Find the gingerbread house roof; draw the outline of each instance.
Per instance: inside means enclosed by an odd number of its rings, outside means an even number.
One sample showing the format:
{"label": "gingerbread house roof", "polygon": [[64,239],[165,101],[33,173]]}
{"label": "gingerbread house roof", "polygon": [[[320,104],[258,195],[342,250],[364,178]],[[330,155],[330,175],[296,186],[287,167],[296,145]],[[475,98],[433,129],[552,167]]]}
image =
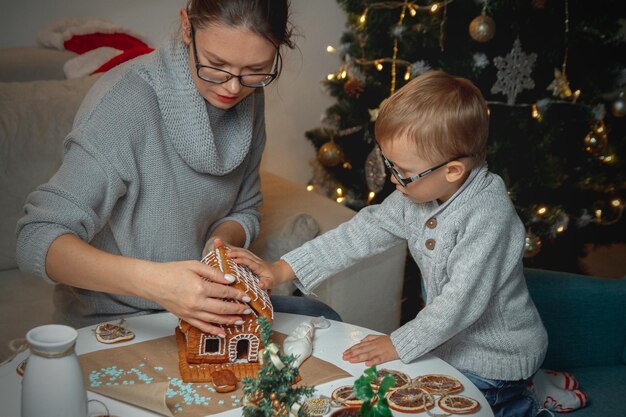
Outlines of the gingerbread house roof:
{"label": "gingerbread house roof", "polygon": [[[207,254],[201,261],[206,264],[218,269],[235,277],[235,281],[231,285],[231,286],[244,292],[252,300],[246,304],[255,312],[254,316],[264,316],[271,322],[273,319],[273,308],[267,291],[259,287],[259,277],[255,274],[246,266],[237,264],[228,256],[229,249],[224,246],[220,246]],[[237,300],[230,300],[234,302],[243,303]]]}

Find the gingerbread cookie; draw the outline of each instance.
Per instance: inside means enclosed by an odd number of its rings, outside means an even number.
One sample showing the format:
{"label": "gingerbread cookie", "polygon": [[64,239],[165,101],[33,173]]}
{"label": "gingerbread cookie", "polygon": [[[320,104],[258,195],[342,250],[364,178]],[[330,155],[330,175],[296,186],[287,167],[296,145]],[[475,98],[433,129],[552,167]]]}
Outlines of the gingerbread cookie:
{"label": "gingerbread cookie", "polygon": [[354,394],[352,386],[342,386],[337,388],[332,392],[331,397],[332,401],[340,405],[345,407],[354,406],[359,406],[363,404],[363,401],[356,398]]}
{"label": "gingerbread cookie", "polygon": [[130,340],[134,338],[135,336],[134,332],[124,327],[120,324],[102,323],[97,326],[95,330],[96,339],[101,343],[110,344],[122,342]]}
{"label": "gingerbread cookie", "polygon": [[222,393],[234,391],[236,388],[237,380],[234,373],[231,371],[226,369],[222,369],[211,372],[211,377],[216,391]]}
{"label": "gingerbread cookie", "polygon": [[411,380],[410,376],[400,371],[388,369],[383,369],[377,370],[377,378],[376,382],[372,383],[371,385],[374,390],[378,390],[381,383],[383,379],[387,374],[391,374],[394,378],[396,382],[390,389],[395,389],[401,386],[408,384]]}
{"label": "gingerbread cookie", "polygon": [[473,413],[480,409],[480,405],[477,400],[463,395],[453,394],[442,397],[438,402],[438,406],[444,411],[448,413],[457,414],[468,414]]}
{"label": "gingerbread cookie", "polygon": [[432,394],[443,395],[459,392],[464,388],[460,381],[453,377],[448,375],[436,374],[428,374],[414,379],[411,384],[412,385],[423,389]]}
{"label": "gingerbread cookie", "polygon": [[386,396],[390,409],[405,413],[417,413],[432,409],[435,405],[435,401],[431,394],[420,388],[410,385],[406,385],[389,392]]}

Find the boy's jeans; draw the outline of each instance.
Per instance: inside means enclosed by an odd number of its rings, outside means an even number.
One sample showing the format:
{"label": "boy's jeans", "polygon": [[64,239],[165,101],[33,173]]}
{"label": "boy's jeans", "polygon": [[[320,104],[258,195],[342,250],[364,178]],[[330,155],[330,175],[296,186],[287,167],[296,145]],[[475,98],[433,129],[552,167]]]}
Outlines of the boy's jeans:
{"label": "boy's jeans", "polygon": [[536,399],[532,392],[526,387],[531,379],[516,381],[507,381],[486,379],[466,371],[461,371],[483,394],[491,407],[495,417],[535,417],[538,413],[538,404]]}

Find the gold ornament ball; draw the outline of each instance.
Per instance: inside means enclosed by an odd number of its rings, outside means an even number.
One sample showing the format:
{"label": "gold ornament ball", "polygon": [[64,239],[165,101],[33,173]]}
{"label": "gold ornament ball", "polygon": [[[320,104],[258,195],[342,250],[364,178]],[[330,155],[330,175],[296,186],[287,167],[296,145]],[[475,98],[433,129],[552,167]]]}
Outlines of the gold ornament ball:
{"label": "gold ornament ball", "polygon": [[616,99],[612,104],[612,112],[613,116],[619,118],[623,117],[626,113],[626,105],[624,97],[624,93],[622,92]]}
{"label": "gold ornament ball", "polygon": [[337,144],[332,141],[326,143],[321,146],[318,152],[318,158],[321,163],[325,166],[330,167],[334,167],[342,162],[343,156],[343,152],[341,148]]}
{"label": "gold ornament ball", "polygon": [[275,393],[271,393],[270,395],[270,399],[273,401],[277,399],[277,397]]}
{"label": "gold ornament ball", "polygon": [[489,41],[494,37],[496,28],[494,20],[490,17],[486,15],[479,15],[470,22],[469,29],[469,34],[475,41],[483,43]]}
{"label": "gold ornament ball", "polygon": [[542,243],[540,238],[532,232],[527,232],[525,239],[524,254],[524,258],[531,258],[535,256],[540,252]]}
{"label": "gold ornament ball", "polygon": [[600,131],[597,129],[593,129],[584,137],[584,146],[586,151],[595,155],[603,153],[607,146],[608,142],[608,138],[605,129]]}

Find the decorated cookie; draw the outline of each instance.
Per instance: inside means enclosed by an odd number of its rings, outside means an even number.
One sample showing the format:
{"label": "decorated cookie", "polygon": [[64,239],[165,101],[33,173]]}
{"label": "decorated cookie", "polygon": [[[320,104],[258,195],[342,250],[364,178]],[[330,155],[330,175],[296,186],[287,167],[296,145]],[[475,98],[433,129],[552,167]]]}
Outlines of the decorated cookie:
{"label": "decorated cookie", "polygon": [[332,392],[331,397],[332,401],[336,403],[341,406],[359,406],[363,404],[363,401],[356,398],[354,394],[352,386],[342,386],[337,388]]}
{"label": "decorated cookie", "polygon": [[431,394],[420,388],[410,385],[406,385],[389,392],[386,396],[390,408],[397,411],[405,413],[417,413],[432,409],[435,405],[435,401]]}
{"label": "decorated cookie", "polygon": [[237,380],[234,373],[231,371],[226,369],[222,369],[211,372],[212,381],[215,387],[215,391],[222,393],[234,391],[236,388]]}
{"label": "decorated cookie", "polygon": [[371,383],[373,390],[378,390],[380,384],[383,379],[387,374],[391,374],[394,378],[396,382],[390,389],[395,389],[401,386],[408,384],[411,380],[410,376],[400,371],[388,369],[384,369],[377,370],[377,379],[376,383]]}
{"label": "decorated cookie", "polygon": [[477,400],[463,395],[456,394],[452,394],[440,398],[438,402],[438,406],[444,411],[448,413],[457,414],[468,414],[476,412],[481,407]]}
{"label": "decorated cookie", "polygon": [[432,394],[443,395],[459,392],[459,391],[463,390],[463,386],[460,381],[453,377],[448,375],[436,374],[428,374],[414,379],[411,385],[421,388]]}
{"label": "decorated cookie", "polygon": [[122,342],[130,340],[134,338],[135,336],[134,332],[126,328],[120,324],[102,323],[97,326],[95,330],[96,339],[101,343],[110,344]]}

